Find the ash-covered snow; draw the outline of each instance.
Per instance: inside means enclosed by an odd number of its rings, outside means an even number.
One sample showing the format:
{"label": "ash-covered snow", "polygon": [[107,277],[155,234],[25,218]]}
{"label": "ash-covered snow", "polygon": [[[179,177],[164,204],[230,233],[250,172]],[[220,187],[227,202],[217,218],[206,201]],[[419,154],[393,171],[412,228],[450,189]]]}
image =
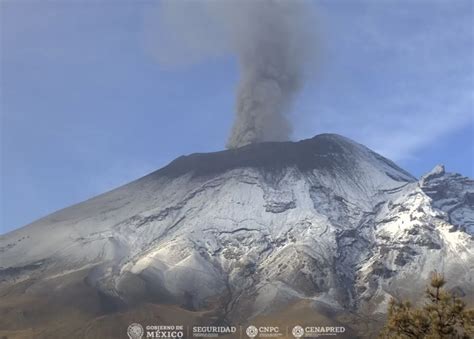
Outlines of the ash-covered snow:
{"label": "ash-covered snow", "polygon": [[419,181],[387,159],[346,138],[331,134],[325,134],[298,142],[262,143],[226,151],[180,157],[162,169],[120,188],[58,212],[0,238],[0,287],[35,276],[39,280],[91,266],[88,282],[110,297],[129,303],[146,296],[156,302],[172,302],[193,309],[205,308],[210,301],[221,303],[224,317],[239,319],[266,312],[291,301],[305,299],[330,305],[335,309],[361,310],[369,313],[383,311],[390,296],[419,295],[431,271],[435,270],[451,274],[453,284],[467,293],[474,293],[473,238],[474,215],[473,211],[474,191],[473,180],[437,168]]}

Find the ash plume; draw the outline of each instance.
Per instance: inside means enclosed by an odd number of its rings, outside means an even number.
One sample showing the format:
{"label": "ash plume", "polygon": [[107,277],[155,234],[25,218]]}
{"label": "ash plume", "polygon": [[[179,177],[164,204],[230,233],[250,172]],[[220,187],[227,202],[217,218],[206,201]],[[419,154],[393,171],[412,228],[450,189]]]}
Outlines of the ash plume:
{"label": "ash plume", "polygon": [[[229,52],[233,53],[237,56],[240,70],[239,83],[237,89],[234,123],[227,144],[227,148],[237,148],[248,144],[266,141],[282,141],[290,139],[291,127],[288,116],[293,100],[303,84],[306,65],[313,55],[313,36],[309,28],[315,24],[311,22],[307,3],[296,0],[229,0],[192,2],[165,1],[160,10],[160,25],[158,40],[162,42],[156,52],[158,58],[163,64],[170,61],[176,64],[183,63],[194,63],[221,56]],[[168,40],[168,47],[162,44]]]}

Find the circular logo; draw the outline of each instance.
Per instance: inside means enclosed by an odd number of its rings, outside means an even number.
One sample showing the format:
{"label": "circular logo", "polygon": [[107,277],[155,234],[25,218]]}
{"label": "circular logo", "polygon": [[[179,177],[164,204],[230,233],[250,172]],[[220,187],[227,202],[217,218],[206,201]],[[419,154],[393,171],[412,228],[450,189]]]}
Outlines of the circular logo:
{"label": "circular logo", "polygon": [[137,323],[133,323],[129,325],[127,329],[127,334],[130,339],[140,339],[143,337],[144,331],[143,326]]}
{"label": "circular logo", "polygon": [[251,338],[252,338],[256,337],[258,333],[258,329],[254,326],[249,326],[246,330],[246,334]]}
{"label": "circular logo", "polygon": [[299,338],[303,336],[304,334],[304,329],[300,326],[295,326],[294,328],[293,326],[292,333],[295,338]]}

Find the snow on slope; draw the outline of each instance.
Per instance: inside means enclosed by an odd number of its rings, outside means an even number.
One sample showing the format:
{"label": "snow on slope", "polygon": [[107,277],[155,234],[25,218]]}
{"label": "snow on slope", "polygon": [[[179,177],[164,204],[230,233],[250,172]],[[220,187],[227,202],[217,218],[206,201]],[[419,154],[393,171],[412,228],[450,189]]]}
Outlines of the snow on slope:
{"label": "snow on slope", "polygon": [[33,277],[45,278],[91,266],[88,281],[103,293],[126,304],[143,299],[181,304],[192,309],[204,308],[211,301],[220,303],[226,317],[243,318],[264,312],[293,300],[304,299],[327,304],[336,309],[359,309],[371,312],[383,311],[389,296],[406,295],[422,287],[429,273],[435,269],[455,274],[459,288],[467,293],[474,292],[473,243],[472,239],[474,186],[472,180],[437,169],[418,181],[391,162],[363,146],[341,136],[324,134],[301,142],[263,143],[228,151],[180,157],[162,169],[120,188],[58,212],[0,238],[0,286]]}

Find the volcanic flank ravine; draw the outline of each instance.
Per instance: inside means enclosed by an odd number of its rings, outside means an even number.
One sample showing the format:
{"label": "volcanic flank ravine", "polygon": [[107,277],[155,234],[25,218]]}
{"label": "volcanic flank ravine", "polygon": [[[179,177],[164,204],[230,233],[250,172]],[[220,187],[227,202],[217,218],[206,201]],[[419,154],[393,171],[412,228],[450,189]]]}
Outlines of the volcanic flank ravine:
{"label": "volcanic flank ravine", "polygon": [[0,337],[84,338],[124,337],[129,323],[194,325],[227,324],[239,325],[276,323],[281,327],[315,323],[346,327],[346,338],[369,337],[378,331],[391,296],[410,298],[420,297],[431,271],[440,269],[451,277],[448,288],[454,288],[468,297],[474,295],[474,197],[474,180],[446,171],[441,165],[419,180],[378,154],[357,143],[339,135],[324,134],[298,142],[265,142],[214,153],[194,154],[177,158],[167,166],[133,182],[84,202],[61,210],[0,238]]}

